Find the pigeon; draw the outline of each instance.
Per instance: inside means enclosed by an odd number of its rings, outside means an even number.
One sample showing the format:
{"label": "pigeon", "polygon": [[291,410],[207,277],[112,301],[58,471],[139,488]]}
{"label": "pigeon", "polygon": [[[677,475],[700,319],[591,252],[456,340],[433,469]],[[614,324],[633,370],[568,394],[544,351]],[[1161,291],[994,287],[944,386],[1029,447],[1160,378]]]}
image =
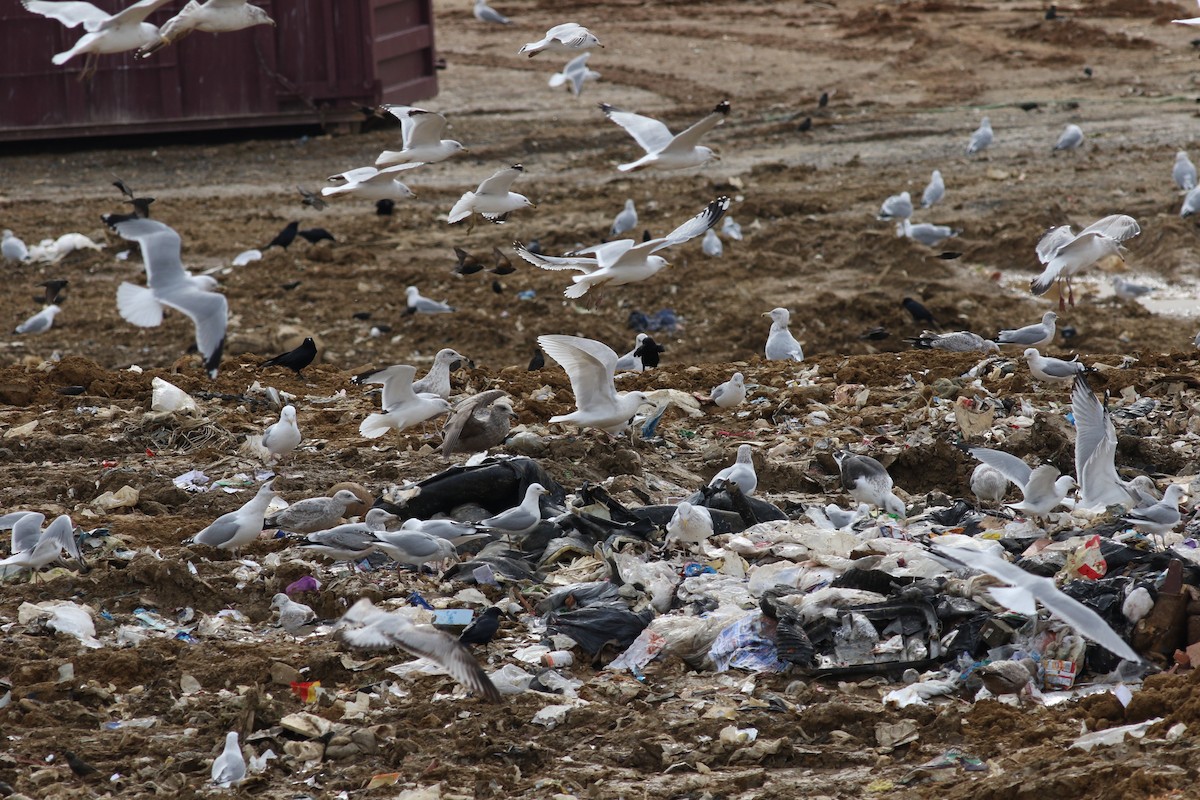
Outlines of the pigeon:
{"label": "pigeon", "polygon": [[598,38],[585,28],[572,22],[557,25],[549,29],[544,37],[539,41],[527,43],[521,47],[517,54],[527,54],[531,58],[541,52],[554,53],[571,53],[596,47],[603,47]]}
{"label": "pigeon", "polygon": [[443,302],[436,301],[423,297],[416,286],[410,286],[405,289],[407,314],[423,313],[427,314],[450,313],[455,312],[455,308]]}
{"label": "pigeon", "polygon": [[767,360],[788,360],[800,362],[804,359],[802,347],[789,330],[790,312],[785,308],[779,307],[762,315],[772,318],[772,323],[765,347],[765,355]]}
{"label": "pigeon", "polygon": [[519,163],[496,171],[492,176],[480,183],[476,190],[464,193],[449,212],[447,223],[453,224],[478,214],[495,224],[504,224],[511,212],[527,207],[536,208],[536,205],[523,195],[511,191],[512,184],[524,171],[524,167]]}
{"label": "pigeon", "polygon": [[1115,296],[1122,300],[1131,301],[1151,293],[1154,291],[1153,287],[1132,282],[1120,276],[1113,276],[1112,283]]}
{"label": "pigeon", "polygon": [[19,335],[44,333],[52,327],[55,318],[61,311],[61,306],[51,304],[27,319],[15,328],[14,333]]}
{"label": "pigeon", "polygon": [[624,431],[646,397],[644,393],[635,391],[619,393],[615,390],[614,375],[618,358],[615,352],[601,342],[580,337],[557,335],[542,335],[537,340],[542,350],[562,367],[569,377],[575,398],[577,410],[569,414],[551,417],[549,423],[567,422],[583,427],[596,427],[614,436]]}
{"label": "pigeon", "polygon": [[371,166],[357,168],[331,176],[328,181],[335,182],[341,181],[340,185],[322,188],[322,195],[327,197],[342,194],[351,194],[367,199],[377,201],[377,213],[390,216],[390,210],[384,214],[380,210],[380,204],[385,200],[394,203],[396,199],[416,198],[415,193],[398,179],[399,174],[417,165],[405,163],[381,169]]}
{"label": "pigeon", "polygon": [[1051,357],[1042,357],[1037,349],[1031,347],[1024,350],[1023,356],[1028,362],[1032,375],[1039,380],[1050,382],[1072,382],[1078,374],[1092,370],[1076,360],[1068,361]]}
{"label": "pigeon", "polygon": [[488,271],[496,275],[502,276],[514,273],[517,269],[513,266],[509,257],[498,248],[494,246],[493,251],[493,266]]}
{"label": "pigeon", "polygon": [[246,764],[240,746],[237,732],[229,732],[226,737],[224,749],[220,755],[214,760],[211,770],[211,782],[222,788],[228,788],[239,784],[246,778]]}
{"label": "pigeon", "polygon": [[929,208],[943,199],[945,192],[944,182],[940,171],[936,169],[932,171],[930,180],[923,192],[921,204],[921,208]]}
{"label": "pigeon", "polygon": [[[1044,295],[1055,281],[1067,284],[1071,305],[1074,305],[1071,281],[1075,275],[1105,257],[1116,256],[1122,259],[1120,244],[1140,233],[1140,225],[1129,215],[1115,214],[1103,218],[1083,229],[1077,236],[1069,226],[1061,226],[1053,229],[1043,236],[1036,246],[1037,257],[1045,266],[1043,272],[1031,281],[1031,292],[1036,295]],[[1060,297],[1060,307],[1064,303]]]}
{"label": "pigeon", "polygon": [[270,606],[278,612],[278,625],[288,632],[294,634],[310,623],[316,621],[316,615],[312,608],[307,605],[293,601],[286,594],[281,592],[274,595]]}
{"label": "pigeon", "polygon": [[469,275],[481,271],[485,268],[485,264],[479,259],[462,248],[454,247],[454,251],[456,255],[457,263],[451,272],[461,275]]}
{"label": "pigeon", "polygon": [[475,0],[473,15],[480,22],[506,25],[512,24],[511,20],[490,7],[487,0]]}
{"label": "pigeon", "polygon": [[904,339],[904,341],[919,349],[936,349],[948,352],[1000,352],[997,343],[986,339],[972,332],[962,331],[940,333],[926,330],[917,337]]}
{"label": "pigeon", "polygon": [[203,3],[191,0],[176,15],[163,24],[160,30],[160,39],[139,49],[136,57],[145,58],[162,48],[175,43],[194,31],[213,33],[232,32],[264,24],[275,26],[275,22],[263,9],[241,0],[207,0]]}
{"label": "pigeon", "polygon": [[68,29],[81,25],[86,32],[70,49],[52,56],[52,63],[60,66],[80,54],[87,54],[86,63],[80,77],[82,81],[90,77],[95,71],[99,55],[125,52],[154,44],[160,40],[160,29],[144,20],[169,0],[141,0],[112,15],[105,12],[90,3],[73,0],[54,2],[50,0],[22,0],[22,5],[30,12],[58,21]]}
{"label": "pigeon", "polygon": [[542,484],[534,482],[527,486],[521,504],[481,521],[476,524],[477,529],[493,532],[511,537],[520,537],[533,531],[541,522],[540,498],[550,493]]}
{"label": "pigeon", "polygon": [[122,281],[117,292],[118,311],[124,320],[140,327],[156,327],[162,323],[163,307],[169,307],[185,313],[194,323],[196,346],[212,379],[217,376],[224,346],[228,312],[226,297],[214,291],[216,280],[209,276],[192,276],[184,269],[181,259],[181,238],[175,230],[156,220],[136,218],[116,222],[113,226],[119,235],[140,245],[149,286],[144,288]]}
{"label": "pigeon", "polygon": [[319,227],[315,228],[298,230],[296,234],[311,244],[315,244],[324,240],[335,242],[337,241],[333,235],[325,229]]}
{"label": "pigeon", "polygon": [[490,390],[472,396],[462,401],[455,407],[451,417],[443,429],[443,442],[440,448],[442,454],[447,456],[457,452],[481,452],[502,444],[517,416],[504,390]]}
{"label": "pigeon", "polygon": [[347,507],[360,502],[360,498],[351,490],[341,489],[329,497],[316,497],[303,499],[266,518],[264,522],[264,529],[280,529],[298,533],[311,533],[328,529],[335,525],[346,513]]}
{"label": "pigeon", "polygon": [[5,261],[10,261],[25,262],[29,257],[29,252],[23,240],[15,236],[11,230],[4,229],[0,242],[0,253]]}
{"label": "pigeon", "polygon": [[913,206],[909,192],[905,191],[897,195],[889,196],[882,204],[876,219],[883,220],[907,220],[912,216]]}
{"label": "pigeon", "polygon": [[417,395],[412,388],[415,368],[409,365],[395,365],[377,372],[360,382],[371,384],[376,383],[383,384],[382,401],[383,413],[372,413],[360,424],[359,433],[366,438],[379,438],[392,429],[400,431],[438,415],[452,411],[449,401],[439,397]]}
{"label": "pigeon", "polygon": [[1067,493],[1076,486],[1075,479],[1068,475],[1063,475],[1052,465],[1046,463],[1032,470],[1024,461],[1008,453],[986,448],[972,448],[967,451],[973,457],[996,470],[1020,489],[1023,495],[1022,502],[1007,505],[1012,509],[1024,512],[1034,517],[1044,516],[1060,504]]}
{"label": "pigeon", "polygon": [[1179,523],[1182,518],[1178,505],[1185,493],[1184,487],[1178,484],[1170,484],[1164,492],[1163,499],[1153,506],[1132,509],[1122,520],[1133,525],[1139,530],[1161,538],[1166,549],[1165,538]]}
{"label": "pigeon", "polygon": [[298,376],[302,376],[302,370],[310,365],[317,356],[317,348],[315,342],[311,337],[306,337],[300,345],[294,349],[265,360],[259,364],[259,369],[271,366],[283,367],[291,370]]}
{"label": "pigeon", "polygon": [[1172,177],[1180,189],[1186,192],[1194,189],[1197,185],[1197,170],[1185,151],[1177,151],[1172,173]]}
{"label": "pigeon", "polygon": [[664,123],[652,118],[621,110],[603,103],[599,106],[609,119],[624,128],[646,152],[640,159],[618,166],[619,171],[626,172],[649,168],[664,170],[675,170],[701,166],[718,157],[710,148],[697,145],[702,136],[724,121],[730,113],[730,103],[724,99],[706,116],[679,134],[674,136]]}
{"label": "pigeon", "polygon": [[633,199],[626,199],[623,210],[616,215],[610,229],[610,236],[615,237],[637,228],[638,216]]}
{"label": "pigeon", "polygon": [[276,494],[272,486],[272,481],[268,480],[260,486],[255,496],[238,509],[221,516],[194,536],[186,543],[206,545],[235,553],[248,544],[257,539],[264,527],[264,521],[267,509]]}
{"label": "pigeon", "polygon": [[310,207],[315,210],[320,211],[328,207],[328,203],[315,193],[301,186],[296,187],[302,198],[302,204]]}
{"label": "pigeon", "polygon": [[893,481],[890,475],[880,462],[869,456],[854,455],[849,453],[836,453],[835,458],[839,467],[842,485],[858,503],[864,503],[882,509],[888,514],[892,514],[902,520],[906,518],[905,504],[893,493]]}
{"label": "pigeon", "polygon": [[381,108],[401,121],[402,149],[398,151],[383,151],[376,160],[375,167],[382,168],[397,165],[415,165],[440,162],[466,149],[460,142],[442,138],[448,124],[443,115],[423,109],[406,106],[386,105]]}
{"label": "pigeon", "polygon": [[749,445],[743,444],[739,446],[734,464],[719,471],[709,482],[709,487],[714,487],[729,483],[735,483],[742,494],[748,496],[753,495],[757,486],[757,476],[753,464],[753,448]]}
{"label": "pigeon", "polygon": [[703,506],[694,505],[686,501],[682,501],[676,506],[676,510],[666,527],[667,541],[677,540],[690,544],[703,544],[714,532],[712,517],[708,509]]}
{"label": "pigeon", "polygon": [[639,243],[627,238],[608,242],[580,250],[561,257],[537,255],[519,242],[512,243],[517,255],[532,264],[546,270],[575,270],[581,273],[572,277],[572,284],[564,292],[565,297],[576,299],[586,294],[591,287],[601,285],[614,287],[647,280],[669,264],[666,259],[654,253],[688,241],[704,233],[717,223],[729,207],[730,199],[722,195],[710,203],[699,213],[663,237]]}
{"label": "pigeon", "polygon": [[564,85],[569,85],[573,95],[577,97],[581,94],[585,84],[589,81],[595,81],[602,77],[600,73],[587,67],[587,62],[591,56],[591,52],[585,52],[572,59],[563,67],[562,71],[554,74],[548,79],[548,85],[552,88],[557,88]]}
{"label": "pigeon", "polygon": [[721,408],[732,408],[740,405],[745,401],[747,394],[743,376],[741,372],[735,372],[729,380],[713,388],[710,393],[710,398],[714,404]]}
{"label": "pigeon", "polygon": [[1084,141],[1084,135],[1082,130],[1078,125],[1072,124],[1068,124],[1058,138],[1052,151],[1073,150],[1081,147]]}
{"label": "pigeon", "polygon": [[989,147],[993,141],[993,131],[988,117],[983,117],[978,128],[972,134],[966,149],[966,154],[969,156],[981,152]]}
{"label": "pigeon", "polygon": [[1057,314],[1052,311],[1048,311],[1043,314],[1041,322],[1016,329],[1004,329],[999,332],[995,341],[1001,345],[1022,345],[1028,347],[1043,347],[1053,341],[1056,331]]}
{"label": "pigeon", "polygon": [[468,362],[467,358],[452,349],[444,348],[435,355],[434,361],[428,373],[420,380],[413,383],[413,391],[418,394],[429,394],[449,400],[451,390],[450,373],[452,366],[459,362]]}
{"label": "pigeon", "polygon": [[914,322],[931,325],[940,330],[942,326],[937,321],[929,310],[920,302],[906,296],[902,301],[901,305],[911,316]]}
{"label": "pigeon", "polygon": [[417,625],[401,614],[385,612],[377,608],[369,599],[363,598],[356,602],[337,623],[338,637],[350,647],[367,650],[383,650],[399,648],[415,655],[427,658],[442,666],[454,679],[487,702],[499,703],[501,698],[499,692],[484,671],[466,649],[451,636],[428,625]]}
{"label": "pigeon", "polygon": [[974,494],[980,502],[996,505],[1005,497],[1010,481],[1001,472],[991,465],[981,462],[973,470],[970,480],[970,486]]}
{"label": "pigeon", "polygon": [[265,431],[262,437],[262,445],[274,460],[291,452],[300,444],[302,437],[296,421],[296,408],[291,405],[285,405],[281,411],[279,421],[269,426]]}
{"label": "pigeon", "polygon": [[458,638],[458,642],[464,646],[475,645],[486,645],[492,641],[499,629],[499,619],[502,611],[499,607],[493,606],[486,609],[464,629]]}

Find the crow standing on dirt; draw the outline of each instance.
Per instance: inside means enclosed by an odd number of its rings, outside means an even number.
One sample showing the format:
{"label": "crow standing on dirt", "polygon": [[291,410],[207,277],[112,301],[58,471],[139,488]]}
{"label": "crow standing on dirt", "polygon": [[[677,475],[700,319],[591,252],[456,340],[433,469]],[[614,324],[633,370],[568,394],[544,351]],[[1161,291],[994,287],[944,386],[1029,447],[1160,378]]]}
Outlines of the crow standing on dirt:
{"label": "crow standing on dirt", "polygon": [[652,368],[658,368],[660,361],[660,354],[665,352],[665,348],[657,343],[650,337],[646,336],[642,341],[634,353],[635,357],[641,360],[643,369]]}
{"label": "crow standing on dirt", "polygon": [[306,229],[297,231],[297,235],[314,245],[318,242],[324,240],[335,242],[337,241],[326,229],[318,227],[316,228]]}
{"label": "crow standing on dirt", "polygon": [[261,249],[264,251],[274,246],[278,246],[286,250],[293,243],[298,233],[299,221],[292,221],[268,244]]}
{"label": "crow standing on dirt", "polygon": [[921,303],[908,297],[904,297],[901,304],[903,308],[909,312],[915,322],[925,324],[929,324],[940,330],[941,326],[934,318],[931,312]]}
{"label": "crow standing on dirt", "polygon": [[74,753],[70,751],[64,751],[63,754],[71,771],[77,776],[81,778],[85,778],[98,772],[97,769],[80,758]]}
{"label": "crow standing on dirt", "polygon": [[290,351],[278,355],[262,362],[258,367],[278,366],[285,367],[292,370],[299,376],[304,368],[310,365],[317,355],[317,348],[313,339],[309,337],[304,339],[301,345]]}

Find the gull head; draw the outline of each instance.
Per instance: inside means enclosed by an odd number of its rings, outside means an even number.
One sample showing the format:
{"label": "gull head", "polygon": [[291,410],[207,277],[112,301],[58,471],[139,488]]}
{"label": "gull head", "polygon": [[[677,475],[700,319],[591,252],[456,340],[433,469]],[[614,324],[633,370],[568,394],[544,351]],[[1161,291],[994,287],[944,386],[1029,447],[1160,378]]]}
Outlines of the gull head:
{"label": "gull head", "polygon": [[249,17],[253,20],[255,25],[262,24],[269,24],[274,27],[276,23],[264,10],[248,3],[244,7],[245,11]]}
{"label": "gull head", "polygon": [[470,150],[459,142],[454,140],[446,140],[442,143],[450,148],[452,152],[462,152],[466,153]]}
{"label": "gull head", "polygon": [[508,399],[501,399],[493,403],[493,409],[497,409],[503,413],[505,413],[514,420],[519,416]]}
{"label": "gull head", "polygon": [[274,595],[271,604],[271,608],[280,608],[290,602],[290,598],[286,594],[281,592]]}
{"label": "gull head", "polygon": [[452,412],[453,408],[449,401],[438,397],[436,400],[431,400],[432,403],[437,406],[438,410],[431,416],[438,416]]}
{"label": "gull head", "polygon": [[1023,356],[1026,360],[1030,360],[1035,358],[1040,357],[1040,352],[1035,348],[1030,347],[1024,350]]}
{"label": "gull head", "polygon": [[655,270],[660,270],[664,267],[669,266],[669,262],[663,257],[659,256],[649,256],[646,260],[647,266]]}
{"label": "gull head", "polygon": [[291,405],[286,405],[281,411],[281,420],[284,420],[294,422],[296,418],[296,409]]}
{"label": "gull head", "polygon": [[397,180],[393,180],[394,187],[393,187],[400,197],[405,198],[416,198],[416,193],[404,184]]}
{"label": "gull head", "polygon": [[695,149],[697,153],[699,153],[705,163],[710,160],[715,160],[720,161],[721,159],[719,155],[712,149],[706,146],[697,146]]}
{"label": "gull head", "polygon": [[766,316],[772,319],[773,324],[781,326],[787,326],[790,320],[790,313],[786,308],[778,307],[768,312],[764,312],[761,316]]}

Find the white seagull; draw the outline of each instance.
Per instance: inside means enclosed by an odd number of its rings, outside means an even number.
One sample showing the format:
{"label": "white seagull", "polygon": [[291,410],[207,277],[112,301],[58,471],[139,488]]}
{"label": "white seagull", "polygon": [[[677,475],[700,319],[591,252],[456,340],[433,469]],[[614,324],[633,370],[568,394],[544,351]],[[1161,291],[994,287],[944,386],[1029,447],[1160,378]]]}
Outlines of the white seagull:
{"label": "white seagull", "polygon": [[539,483],[534,482],[527,486],[521,503],[514,507],[486,519],[476,524],[476,528],[491,531],[513,537],[520,537],[533,531],[542,522],[540,498],[549,494],[549,490]]}
{"label": "white seagull", "polygon": [[208,0],[202,3],[190,0],[180,12],[163,24],[159,31],[161,39],[138,50],[137,58],[145,58],[165,46],[172,45],[193,31],[200,31],[214,34],[232,32],[264,24],[274,26],[275,22],[263,9],[248,3],[244,0]]}
{"label": "white seagull", "polygon": [[86,32],[71,48],[52,57],[54,65],[61,65],[80,54],[88,54],[81,80],[94,73],[99,55],[124,52],[151,45],[160,39],[159,28],[144,21],[153,12],[169,0],[141,0],[113,15],[108,14],[90,3],[79,0],[56,2],[49,0],[21,0],[27,11],[58,21],[69,29],[81,25]]}
{"label": "white seagull", "polygon": [[1178,187],[1185,192],[1194,189],[1197,185],[1197,170],[1185,151],[1177,151],[1172,171],[1172,176]]}
{"label": "white seagull", "polygon": [[402,147],[400,151],[383,151],[376,160],[375,165],[380,168],[402,164],[414,166],[421,164],[439,162],[467,149],[459,142],[442,138],[447,126],[446,118],[441,114],[410,106],[385,105],[381,108],[401,121]]}
{"label": "white seagull", "polygon": [[1033,469],[1019,458],[1006,452],[985,448],[971,448],[968,452],[973,457],[996,470],[1020,489],[1023,495],[1023,501],[1007,506],[1035,517],[1044,516],[1060,504],[1068,492],[1076,486],[1075,479],[1068,475],[1061,475],[1053,465],[1045,464]]}
{"label": "white seagull", "polygon": [[890,196],[882,203],[877,219],[882,220],[908,220],[912,215],[914,210],[909,191],[904,191],[897,195]]}
{"label": "white seagull", "polygon": [[118,311],[124,320],[140,327],[156,327],[162,323],[163,307],[170,307],[187,315],[194,324],[196,345],[210,377],[216,378],[225,341],[228,307],[226,297],[214,291],[217,282],[210,276],[192,276],[184,269],[181,259],[181,239],[177,232],[163,223],[147,218],[121,220],[111,226],[122,238],[137,241],[140,246],[147,276],[147,288],[122,281],[117,292]]}
{"label": "white seagull", "polygon": [[714,404],[721,408],[732,408],[738,406],[745,401],[747,394],[743,374],[736,371],[729,380],[713,388],[710,393],[710,398]]}
{"label": "white seagull", "polygon": [[392,429],[400,431],[441,414],[449,413],[452,409],[448,401],[434,395],[418,395],[413,390],[414,367],[409,365],[395,365],[384,369],[362,380],[364,384],[383,384],[382,401],[383,413],[372,413],[360,424],[359,433],[366,438],[379,438]]}
{"label": "white seagull", "polygon": [[451,210],[447,219],[448,223],[453,224],[468,218],[477,213],[493,223],[501,224],[505,222],[511,212],[526,207],[536,208],[536,205],[523,195],[511,191],[512,184],[524,171],[522,164],[515,164],[498,171],[478,185],[477,190],[465,192]]}
{"label": "white seagull", "polygon": [[1132,510],[1123,519],[1142,531],[1162,538],[1165,550],[1165,536],[1177,526],[1182,518],[1178,505],[1185,494],[1185,488],[1178,484],[1170,484],[1164,492],[1162,500],[1153,505]]}
{"label": "white seagull", "polygon": [[1055,336],[1057,315],[1054,311],[1046,311],[1040,323],[1031,324],[1018,329],[1005,329],[1000,331],[995,341],[1000,345],[1022,345],[1028,347],[1041,347],[1050,343]]}
{"label": "white seagull", "polygon": [[596,81],[601,77],[600,73],[587,67],[587,62],[591,55],[590,51],[584,53],[571,60],[563,67],[562,71],[554,74],[549,79],[548,84],[552,89],[569,84],[573,95],[577,97],[581,94],[585,83],[589,81]]}
{"label": "white seagull", "polygon": [[200,544],[231,551],[235,553],[248,544],[256,540],[263,529],[267,509],[276,494],[272,486],[272,481],[268,480],[258,490],[255,496],[238,509],[218,517],[215,521],[191,538],[190,543]]}
{"label": "white seagull", "polygon": [[302,442],[302,436],[297,424],[295,406],[287,405],[281,410],[280,419],[266,429],[262,437],[262,444],[272,458],[278,458],[291,452]]}
{"label": "white seagull", "polygon": [[1023,355],[1029,365],[1031,374],[1039,380],[1050,382],[1072,382],[1079,374],[1089,371],[1088,367],[1076,360],[1069,361],[1051,357],[1041,356],[1037,349],[1031,347],[1024,350]]}
{"label": "white seagull", "polygon": [[542,351],[565,369],[570,380],[575,399],[577,410],[569,414],[550,417],[550,423],[567,422],[583,427],[597,427],[612,435],[618,435],[624,431],[639,407],[646,399],[646,394],[637,391],[616,393],[614,378],[618,356],[612,349],[600,342],[580,337],[560,335],[542,335],[537,340]]}
{"label": "white seagull", "polygon": [[729,100],[723,100],[705,117],[677,135],[673,135],[665,124],[652,118],[617,109],[610,105],[602,103],[600,107],[608,118],[625,129],[647,153],[636,161],[617,166],[620,171],[627,172],[647,168],[674,170],[700,166],[713,159],[720,159],[710,148],[698,145],[700,138],[725,120],[730,112]]}
{"label": "white seagull", "polygon": [[481,22],[506,25],[513,24],[511,20],[490,7],[487,0],[475,0],[473,12],[475,18]]}
{"label": "white seagull", "polygon": [[709,482],[709,487],[714,486],[720,481],[735,483],[742,494],[748,496],[753,495],[757,486],[757,477],[753,462],[753,448],[747,444],[741,444],[738,449],[735,463],[719,471]]}
{"label": "white seagull", "polygon": [[598,38],[587,29],[573,22],[556,25],[549,29],[546,34],[541,40],[524,44],[517,54],[527,54],[531,58],[542,52],[573,52],[589,49],[593,47],[603,47]]}
{"label": "white seagull", "polygon": [[49,330],[52,326],[55,318],[61,311],[61,307],[52,303],[27,319],[15,328],[14,333],[21,335],[42,333]]}
{"label": "white seagull", "polygon": [[972,155],[982,151],[990,146],[993,141],[993,131],[988,117],[983,117],[978,128],[972,134],[966,149],[966,155]]}
{"label": "white seagull", "polygon": [[1071,150],[1079,148],[1084,143],[1084,134],[1082,130],[1078,125],[1072,124],[1068,124],[1058,138],[1053,148],[1054,151]]}
{"label": "white seagull", "polygon": [[772,323],[765,347],[765,355],[767,360],[784,360],[803,361],[804,357],[802,347],[789,330],[790,312],[785,308],[779,307],[763,314],[771,318]]}
{"label": "white seagull", "polygon": [[6,261],[14,261],[23,262],[29,258],[29,254],[28,249],[24,241],[14,235],[12,230],[4,229],[2,236],[2,241],[0,241],[0,255]]}
{"label": "white seagull", "polygon": [[238,732],[229,732],[226,737],[225,745],[221,754],[214,760],[211,770],[211,781],[221,788],[228,788],[239,784],[246,778],[246,764],[239,743]]}
{"label": "white seagull", "polygon": [[854,455],[849,453],[834,453],[838,465],[843,486],[857,502],[874,506],[896,516],[903,521],[906,517],[906,509],[902,500],[894,494],[892,478],[880,462],[869,456]]}
{"label": "white seagull", "polygon": [[[615,237],[633,230],[637,227],[638,217],[634,201],[633,199],[627,199],[623,209],[616,216],[610,228],[610,236]],[[10,230],[7,233],[11,234]]]}
{"label": "white seagull", "polygon": [[[1070,226],[1062,226],[1052,229],[1040,239],[1035,249],[1039,259],[1045,266],[1043,272],[1031,281],[1031,292],[1037,295],[1045,294],[1055,281],[1065,283],[1069,292],[1070,302],[1074,306],[1071,279],[1078,273],[1105,257],[1114,255],[1122,259],[1120,244],[1140,233],[1140,225],[1129,215],[1116,214],[1107,216],[1085,228],[1078,234],[1074,234]],[[1060,307],[1064,304],[1060,297]]]}
{"label": "white seagull", "polygon": [[930,180],[923,192],[921,204],[922,208],[928,208],[941,201],[944,197],[945,189],[943,178],[939,170],[932,171]]}
{"label": "white seagull", "polygon": [[413,384],[413,391],[418,394],[432,394],[445,399],[449,399],[451,388],[450,376],[451,366],[457,362],[467,363],[468,359],[451,348],[444,348],[435,355],[434,362],[429,371],[424,377]]}
{"label": "white seagull", "polygon": [[353,169],[330,177],[329,181],[333,182],[342,181],[341,185],[322,188],[322,196],[350,194],[369,200],[378,200],[387,199],[396,200],[416,197],[415,193],[397,178],[400,173],[420,165],[418,164],[404,163],[382,169],[370,166]]}
{"label": "white seagull", "polygon": [[410,285],[406,290],[406,309],[408,314],[421,313],[431,314],[442,313],[454,313],[455,308],[443,302],[432,300],[421,295],[418,288]]}

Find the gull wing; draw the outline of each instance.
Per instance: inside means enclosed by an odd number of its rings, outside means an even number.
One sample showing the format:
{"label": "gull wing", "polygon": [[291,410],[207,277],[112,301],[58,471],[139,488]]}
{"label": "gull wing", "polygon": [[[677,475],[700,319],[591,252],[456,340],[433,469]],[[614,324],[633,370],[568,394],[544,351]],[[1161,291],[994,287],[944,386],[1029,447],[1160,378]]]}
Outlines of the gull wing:
{"label": "gull wing", "polygon": [[658,243],[650,252],[656,252],[667,247],[682,243],[701,235],[716,225],[721,219],[729,208],[730,200],[727,196],[720,196],[709,204],[695,216],[679,226],[664,237],[653,241]]}
{"label": "gull wing", "polygon": [[1129,505],[1131,499],[1117,473],[1114,462],[1117,443],[1115,428],[1110,415],[1094,393],[1083,375],[1076,375],[1072,393],[1072,409],[1076,427],[1075,460],[1082,506],[1086,508],[1103,507],[1114,504]]}
{"label": "gull wing", "polygon": [[1040,263],[1045,264],[1049,263],[1060,248],[1073,240],[1075,235],[1071,227],[1069,225],[1052,228],[1038,242],[1036,250]]}
{"label": "gull wing", "polygon": [[599,268],[598,259],[591,257],[585,257],[571,256],[559,257],[540,255],[532,253],[520,242],[513,242],[514,250],[519,257],[531,264],[540,268],[550,270],[577,270],[586,274],[593,272]]}
{"label": "gull wing", "polygon": [[614,381],[618,356],[612,349],[600,342],[580,337],[560,335],[544,335],[537,338],[544,353],[558,363],[568,373],[578,410],[585,411],[598,400],[607,406],[615,406],[618,402]]}
{"label": "gull wing", "polygon": [[435,145],[439,143],[445,131],[447,123],[443,115],[422,109],[412,108],[407,116],[402,119],[402,130],[405,149],[423,145]]}
{"label": "gull wing", "polygon": [[412,388],[416,370],[414,366],[408,365],[393,365],[371,375],[360,382],[366,384],[382,384],[383,388],[381,405],[385,412],[400,404],[416,401],[416,395]]}
{"label": "gull wing", "polygon": [[140,0],[101,23],[95,30],[111,29],[123,25],[135,25],[143,21],[158,8],[171,0]]}
{"label": "gull wing", "polygon": [[658,153],[665,149],[672,144],[673,136],[665,124],[652,118],[620,110],[602,102],[599,106],[609,119],[623,128],[648,153]]}
{"label": "gull wing", "polygon": [[585,51],[580,55],[572,59],[563,67],[562,72],[563,76],[570,76],[573,72],[586,70],[586,64],[591,55],[591,51]]}
{"label": "gull wing", "polygon": [[706,116],[676,136],[664,150],[672,150],[690,152],[699,142],[702,136],[724,121],[730,112],[730,105],[727,100],[723,100]]}
{"label": "gull wing", "polygon": [[52,2],[48,0],[22,0],[22,5],[30,12],[58,21],[69,29],[83,24],[86,30],[91,31],[98,30],[100,25],[110,19],[110,15],[91,3],[79,1]]}
{"label": "gull wing", "polygon": [[465,427],[477,411],[491,405],[495,401],[507,395],[505,391],[496,389],[479,393],[460,402],[455,408],[449,421],[443,429],[443,452],[452,453]]}
{"label": "gull wing", "polygon": [[[1006,478],[1024,491],[1030,479],[1033,470],[1021,459],[1011,454],[1005,452],[987,448],[970,448],[969,454],[981,462],[996,469]],[[1052,484],[1054,479],[1050,479]]]}
{"label": "gull wing", "polygon": [[1131,216],[1120,214],[1115,214],[1104,217],[1081,231],[1080,236],[1091,233],[1096,233],[1121,242],[1138,235],[1140,231],[1140,226]]}
{"label": "gull wing", "polygon": [[205,360],[207,369],[211,372],[219,362],[227,328],[228,308],[226,297],[219,293],[200,289],[188,284],[181,284],[165,290],[155,290],[155,297],[162,303],[187,315],[194,323],[197,348]]}
{"label": "gull wing", "polygon": [[134,218],[121,221],[112,226],[121,237],[138,243],[141,249],[150,288],[156,292],[169,290],[189,283],[181,261],[181,239],[177,232],[162,222],[146,218]]}
{"label": "gull wing", "polygon": [[510,191],[513,183],[524,171],[523,165],[515,164],[510,167],[505,168],[498,171],[480,184],[476,190],[476,195],[507,195]]}

